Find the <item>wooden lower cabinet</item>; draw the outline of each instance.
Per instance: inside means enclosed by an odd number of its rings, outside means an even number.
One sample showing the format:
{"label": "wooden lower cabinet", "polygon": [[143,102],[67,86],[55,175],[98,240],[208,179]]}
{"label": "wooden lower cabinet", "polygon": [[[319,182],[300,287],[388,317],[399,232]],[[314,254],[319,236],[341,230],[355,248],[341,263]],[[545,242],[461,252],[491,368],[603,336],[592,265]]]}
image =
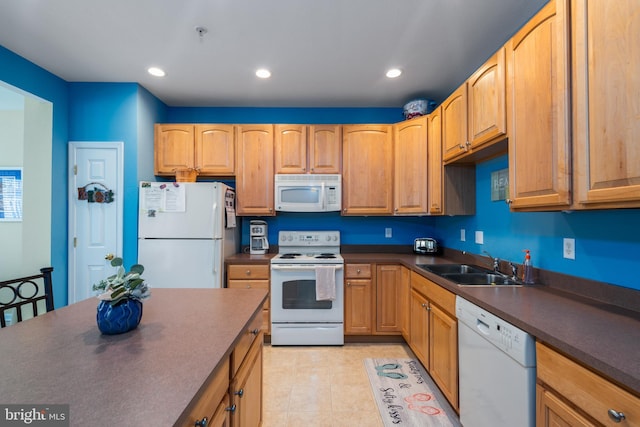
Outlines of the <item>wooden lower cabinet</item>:
{"label": "wooden lower cabinet", "polygon": [[[229,264],[227,267],[227,288],[258,289],[265,289],[269,292],[270,286],[270,264]],[[266,334],[270,334],[270,329],[271,325],[270,318],[270,299],[268,297],[263,309],[262,331]]]}
{"label": "wooden lower cabinet", "polygon": [[411,271],[410,324],[410,338],[409,345],[431,376],[454,409],[458,410],[459,393],[458,388],[458,361],[457,320],[455,316],[455,294],[452,293],[417,273]]}
{"label": "wooden lower cabinet", "polygon": [[346,335],[370,335],[372,332],[372,323],[373,287],[372,268],[371,264],[345,264],[345,283],[344,302],[345,308],[344,327]]}
{"label": "wooden lower cabinet", "polygon": [[262,424],[263,406],[263,334],[261,331],[256,337],[252,344],[250,349],[241,364],[235,376],[231,381],[230,391],[231,397],[231,427],[257,427]]}
{"label": "wooden lower cabinet", "polygon": [[206,425],[209,427],[230,427],[230,419],[229,415],[230,407],[230,402],[229,395],[225,394],[224,398],[214,413],[210,421]]}
{"label": "wooden lower cabinet", "polygon": [[429,364],[429,322],[428,301],[424,296],[414,290],[411,290],[410,307],[410,347],[426,368]]}
{"label": "wooden lower cabinet", "polygon": [[[228,358],[218,370],[189,410],[187,414],[178,424],[185,427],[190,427],[196,425],[206,425],[229,426],[229,412],[230,412],[228,391],[229,387],[230,369],[230,362]],[[210,421],[216,419],[218,423],[210,424]]]}
{"label": "wooden lower cabinet", "polygon": [[392,333],[396,334],[402,331],[402,318],[403,308],[401,305],[401,295],[403,283],[408,282],[408,270],[400,265],[376,265],[376,299],[375,303],[376,313],[376,333]]}
{"label": "wooden lower cabinet", "polygon": [[553,393],[538,384],[536,385],[537,415],[537,427],[593,427],[596,425],[585,418]]}
{"label": "wooden lower cabinet", "polygon": [[[345,335],[401,335],[403,323],[408,323],[408,314],[404,308],[403,301],[408,302],[408,292],[409,270],[398,264],[345,264]],[[403,290],[407,292],[403,298]]]}
{"label": "wooden lower cabinet", "polygon": [[610,426],[619,425],[627,427],[640,427],[640,396],[619,387],[597,373],[540,342],[536,342],[537,371],[537,388],[536,392],[537,406],[537,426]]}
{"label": "wooden lower cabinet", "polygon": [[429,333],[430,339],[429,373],[453,406],[457,408],[458,392],[458,361],[457,322],[456,318],[440,308],[436,303],[430,302],[430,309]]}

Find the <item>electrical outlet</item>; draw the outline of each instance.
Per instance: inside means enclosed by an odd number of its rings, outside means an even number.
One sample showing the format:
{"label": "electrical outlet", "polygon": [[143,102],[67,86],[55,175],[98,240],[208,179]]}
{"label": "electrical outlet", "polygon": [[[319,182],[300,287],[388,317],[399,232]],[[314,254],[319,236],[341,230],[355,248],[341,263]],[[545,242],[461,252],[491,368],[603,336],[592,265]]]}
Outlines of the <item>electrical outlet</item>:
{"label": "electrical outlet", "polygon": [[475,234],[475,243],[478,244],[483,244],[484,242],[484,240],[483,231],[476,231]]}
{"label": "electrical outlet", "polygon": [[466,230],[464,229],[460,229],[460,241],[464,242],[465,240],[466,242]]}
{"label": "electrical outlet", "polygon": [[575,239],[571,238],[564,238],[563,241],[563,257],[567,259],[570,259],[575,260]]}
{"label": "electrical outlet", "polygon": [[392,236],[392,228],[385,228],[385,238],[391,238]]}

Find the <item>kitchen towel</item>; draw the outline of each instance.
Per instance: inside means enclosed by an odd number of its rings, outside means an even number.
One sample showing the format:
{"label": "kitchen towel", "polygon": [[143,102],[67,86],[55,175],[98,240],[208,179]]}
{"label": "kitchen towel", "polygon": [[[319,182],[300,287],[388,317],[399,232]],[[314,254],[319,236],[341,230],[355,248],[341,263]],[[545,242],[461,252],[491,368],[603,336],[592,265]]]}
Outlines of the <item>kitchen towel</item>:
{"label": "kitchen towel", "polygon": [[325,266],[315,266],[316,274],[316,301],[334,301],[336,298],[335,266],[329,265]]}

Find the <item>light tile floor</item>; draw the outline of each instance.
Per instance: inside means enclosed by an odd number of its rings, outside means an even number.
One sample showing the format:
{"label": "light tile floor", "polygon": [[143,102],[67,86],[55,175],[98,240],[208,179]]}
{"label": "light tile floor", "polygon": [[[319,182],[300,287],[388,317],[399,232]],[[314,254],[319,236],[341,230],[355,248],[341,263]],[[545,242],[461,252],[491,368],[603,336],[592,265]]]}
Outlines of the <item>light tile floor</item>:
{"label": "light tile floor", "polygon": [[264,414],[263,427],[379,427],[383,426],[363,363],[364,358],[411,358],[415,357],[406,344],[346,344],[342,347],[272,346],[265,344],[264,351]]}

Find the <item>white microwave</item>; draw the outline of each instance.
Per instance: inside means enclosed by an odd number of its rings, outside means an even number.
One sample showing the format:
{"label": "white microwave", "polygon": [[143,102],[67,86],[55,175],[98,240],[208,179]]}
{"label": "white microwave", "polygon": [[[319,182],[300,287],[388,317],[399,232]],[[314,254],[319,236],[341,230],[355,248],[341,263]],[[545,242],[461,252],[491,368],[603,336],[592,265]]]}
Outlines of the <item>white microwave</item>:
{"label": "white microwave", "polygon": [[275,207],[276,211],[289,212],[316,212],[341,211],[341,174],[276,174],[274,191]]}

